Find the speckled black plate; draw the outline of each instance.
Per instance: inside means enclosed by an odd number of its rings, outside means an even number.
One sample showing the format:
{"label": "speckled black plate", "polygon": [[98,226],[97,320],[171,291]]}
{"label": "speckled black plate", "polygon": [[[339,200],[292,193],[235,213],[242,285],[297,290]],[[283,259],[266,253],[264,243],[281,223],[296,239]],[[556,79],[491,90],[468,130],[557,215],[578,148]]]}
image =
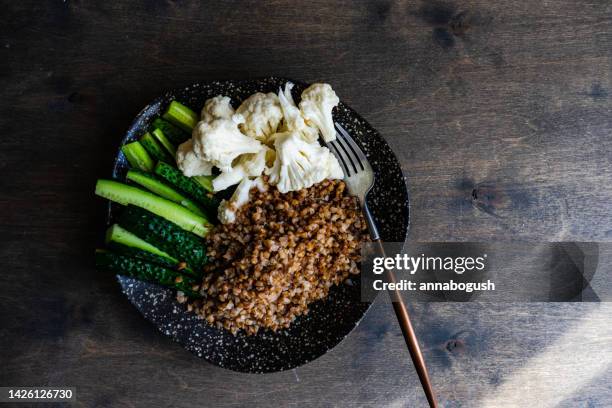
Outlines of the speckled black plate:
{"label": "speckled black plate", "polygon": [[[176,302],[174,291],[156,285],[121,276],[117,276],[123,291],[136,308],[163,333],[197,355],[216,365],[238,371],[258,373],[279,371],[293,368],[316,359],[338,344],[356,327],[371,304],[360,302],[360,281],[356,279],[333,289],[327,299],[312,304],[310,313],[297,319],[289,329],[275,332],[265,331],[253,336],[247,336],[241,333],[235,336],[226,331],[213,328],[186,311],[184,306]],[[406,185],[398,160],[382,138],[365,120],[342,102],[334,113],[335,117],[359,143],[368,157],[376,175],[376,182],[368,200],[383,240],[401,242],[405,240],[409,224],[409,205]],[[199,110],[206,99],[221,94],[230,96],[235,107],[248,96],[256,92],[276,92],[288,80],[272,77],[263,79],[239,81],[218,81],[198,84],[165,93],[143,109],[136,117],[122,143],[136,139],[145,132],[149,124],[173,98]],[[112,172],[114,177],[123,179],[128,163],[119,152]],[[293,90],[294,98],[297,102],[305,84],[292,81],[297,84]],[[109,223],[119,208],[109,205]]]}

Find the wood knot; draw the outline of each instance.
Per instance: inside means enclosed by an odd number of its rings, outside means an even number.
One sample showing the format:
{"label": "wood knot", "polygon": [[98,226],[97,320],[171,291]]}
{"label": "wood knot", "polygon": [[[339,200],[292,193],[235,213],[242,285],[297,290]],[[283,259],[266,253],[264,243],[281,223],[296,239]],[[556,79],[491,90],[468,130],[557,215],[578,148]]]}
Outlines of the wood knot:
{"label": "wood knot", "polygon": [[453,353],[458,353],[463,352],[465,348],[465,344],[462,340],[458,339],[451,339],[445,342],[445,348],[448,352]]}
{"label": "wood knot", "polygon": [[481,184],[474,187],[471,192],[471,200],[474,207],[491,215],[497,216],[497,210],[502,209],[506,206],[505,194],[495,186],[486,184]]}
{"label": "wood knot", "polygon": [[472,27],[484,22],[482,17],[478,11],[458,11],[456,6],[442,2],[427,2],[424,6],[420,8],[418,15],[427,23],[433,27],[432,33],[434,41],[444,48],[449,49],[455,44],[455,37],[463,38]]}
{"label": "wood knot", "polygon": [[470,20],[467,11],[463,11],[454,15],[449,22],[449,26],[450,30],[453,34],[457,36],[461,36],[465,35],[467,31],[471,28]]}

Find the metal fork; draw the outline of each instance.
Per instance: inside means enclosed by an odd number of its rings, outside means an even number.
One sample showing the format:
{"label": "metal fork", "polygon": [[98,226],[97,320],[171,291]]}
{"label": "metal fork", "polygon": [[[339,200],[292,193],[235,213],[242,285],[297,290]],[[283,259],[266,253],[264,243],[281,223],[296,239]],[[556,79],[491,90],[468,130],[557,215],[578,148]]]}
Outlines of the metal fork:
{"label": "metal fork", "polygon": [[[374,183],[374,173],[370,164],[362,150],[343,127],[336,121],[337,139],[325,144],[338,160],[344,172],[346,184],[350,193],[358,197],[369,229],[371,239],[378,244],[380,255],[385,256],[383,245],[374,220],[368,208],[367,197]],[[424,359],[411,323],[406,305],[397,290],[389,291],[395,312],[414,365],[430,406],[434,408],[437,404]],[[396,282],[396,277],[392,271],[386,270],[386,276],[389,282]]]}

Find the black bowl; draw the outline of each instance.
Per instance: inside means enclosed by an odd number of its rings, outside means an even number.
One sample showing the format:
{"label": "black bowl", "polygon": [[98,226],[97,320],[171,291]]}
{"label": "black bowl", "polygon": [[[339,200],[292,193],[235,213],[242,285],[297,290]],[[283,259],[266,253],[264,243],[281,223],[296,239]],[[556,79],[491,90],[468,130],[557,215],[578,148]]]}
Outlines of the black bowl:
{"label": "black bowl", "polygon": [[[241,332],[235,336],[227,331],[214,328],[187,311],[184,306],[175,301],[175,291],[157,285],[122,276],[117,276],[125,294],[136,308],[164,334],[170,337],[188,350],[216,365],[237,371],[257,373],[272,372],[291,369],[316,359],[341,342],[359,323],[371,305],[360,301],[360,279],[354,279],[338,287],[334,287],[326,299],[313,303],[309,314],[298,318],[288,329],[275,332],[261,330],[257,335],[248,336]],[[404,242],[409,224],[409,204],[406,184],[398,161],[382,137],[363,119],[347,105],[340,103],[334,114],[335,118],[356,140],[368,157],[376,176],[376,182],[369,196],[369,204],[378,225],[382,237],[384,241]],[[272,77],[263,79],[236,81],[219,81],[194,84],[185,88],[168,92],[156,99],[139,113],[127,132],[122,144],[136,139],[146,131],[150,122],[174,99],[194,108],[201,108],[207,99],[220,94],[231,97],[234,106],[255,92],[277,92],[288,80],[281,78]],[[113,170],[113,177],[122,179],[128,166],[124,156],[119,152]],[[293,81],[296,85],[293,90],[295,100],[299,102],[299,97],[306,84]],[[112,221],[119,207],[109,206],[108,222]]]}

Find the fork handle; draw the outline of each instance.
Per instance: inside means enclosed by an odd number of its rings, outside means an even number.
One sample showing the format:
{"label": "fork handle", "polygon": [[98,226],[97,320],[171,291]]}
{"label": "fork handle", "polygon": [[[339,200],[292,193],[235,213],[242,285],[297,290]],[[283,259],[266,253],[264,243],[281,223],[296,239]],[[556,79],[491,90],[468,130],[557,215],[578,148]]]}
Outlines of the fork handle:
{"label": "fork handle", "polygon": [[[370,238],[374,241],[379,241],[380,243],[380,236],[373,218],[372,215],[369,210],[368,207],[367,203],[363,199],[362,207],[363,213],[367,223],[370,235]],[[382,243],[381,245],[381,250],[382,248]]]}
{"label": "fork handle", "polygon": [[[409,316],[408,310],[398,290],[388,290],[389,295],[405,341],[407,345],[412,360],[427,398],[430,407],[434,408],[438,407],[433,389],[419,344]],[[385,269],[385,273],[389,283],[394,283],[397,281],[395,274],[391,270]],[[377,244],[379,255],[386,257],[382,241],[379,238],[374,240]],[[373,223],[367,222],[371,225],[375,225]],[[370,214],[366,210],[365,214]]]}

